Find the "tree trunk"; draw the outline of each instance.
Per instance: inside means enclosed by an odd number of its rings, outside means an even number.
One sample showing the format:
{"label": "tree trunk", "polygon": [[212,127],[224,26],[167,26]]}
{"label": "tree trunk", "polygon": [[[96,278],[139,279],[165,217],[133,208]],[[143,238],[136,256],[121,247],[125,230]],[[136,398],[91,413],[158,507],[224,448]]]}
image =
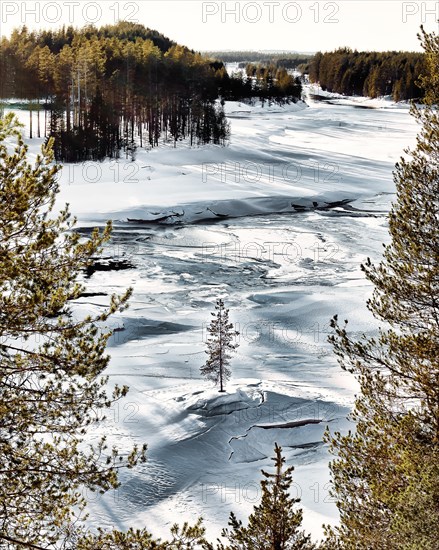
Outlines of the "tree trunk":
{"label": "tree trunk", "polygon": [[[223,392],[225,391],[223,385],[223,353],[222,332],[222,324],[221,315],[219,321],[220,325],[219,352],[219,370],[220,384],[220,388],[219,392]],[[222,312],[220,309],[220,314],[222,314]]]}
{"label": "tree trunk", "polygon": [[32,122],[33,124],[32,107],[32,102],[30,102],[29,107],[30,126],[29,131],[29,136],[31,140],[33,136],[33,129]]}
{"label": "tree trunk", "polygon": [[40,99],[38,99],[37,114],[37,137],[39,138],[41,137],[40,128]]}

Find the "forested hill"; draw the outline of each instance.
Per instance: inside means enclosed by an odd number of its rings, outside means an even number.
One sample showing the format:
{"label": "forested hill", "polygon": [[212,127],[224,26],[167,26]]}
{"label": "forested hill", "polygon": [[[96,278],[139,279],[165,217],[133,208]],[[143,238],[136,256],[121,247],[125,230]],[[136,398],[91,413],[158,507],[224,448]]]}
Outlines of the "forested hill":
{"label": "forested hill", "polygon": [[[264,101],[281,103],[295,101],[301,96],[301,83],[282,69],[262,71],[253,79],[228,75],[223,63],[204,56],[172,41],[158,32],[137,24],[122,22],[115,25],[96,28],[91,25],[78,30],[70,27],[54,31],[31,32],[25,27],[13,31],[10,39],[3,38],[0,44],[0,99],[17,98],[27,100],[30,113],[30,135],[54,136],[55,140],[55,153],[57,160],[72,161],[92,160],[118,156],[121,150],[133,155],[136,147],[157,146],[162,139],[176,143],[186,138],[191,145],[209,143],[224,144],[228,136],[228,125],[221,106],[216,102],[217,98],[238,100],[260,98]],[[36,128],[33,114],[35,110],[37,119]]]}
{"label": "forested hill", "polygon": [[137,39],[150,40],[164,53],[173,46],[178,44],[157,31],[147,28],[143,25],[129,22],[120,22],[115,25],[107,25],[99,28],[89,25],[79,30],[74,28],[73,26],[63,27],[57,30],[43,30],[36,32],[28,32],[25,26],[19,29],[13,31],[10,43],[16,45],[24,44],[22,42],[31,42],[35,46],[43,47],[47,46],[52,53],[58,54],[64,46],[72,46],[75,40],[78,41],[78,36],[88,40],[92,38],[99,39],[111,38],[115,37],[121,40],[125,39],[134,43]]}
{"label": "forested hill", "polygon": [[362,95],[375,98],[380,96],[391,95],[395,101],[420,98],[424,95],[423,91],[417,84],[418,77],[425,71],[424,54],[412,52],[360,52],[345,48],[330,52],[317,52],[309,64],[308,70],[311,82],[319,82],[323,90],[348,95]]}

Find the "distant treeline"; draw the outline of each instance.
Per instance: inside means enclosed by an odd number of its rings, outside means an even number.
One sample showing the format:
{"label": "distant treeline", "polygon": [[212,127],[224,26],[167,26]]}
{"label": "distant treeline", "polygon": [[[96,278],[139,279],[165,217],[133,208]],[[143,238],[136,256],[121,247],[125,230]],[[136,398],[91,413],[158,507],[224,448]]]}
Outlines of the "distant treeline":
{"label": "distant treeline", "polygon": [[[118,156],[121,150],[133,155],[137,146],[157,146],[161,139],[175,143],[186,138],[191,145],[209,143],[224,144],[228,138],[229,128],[223,109],[216,99],[251,99],[256,97],[275,102],[294,101],[302,95],[300,85],[293,77],[283,75],[278,83],[275,74],[252,79],[230,77],[221,61],[215,61],[174,42],[157,32],[135,23],[121,22],[115,25],[98,28],[90,26],[78,30],[70,27],[54,31],[31,32],[25,27],[13,31],[10,39],[3,38],[0,44],[0,99],[16,98],[28,101],[30,113],[30,136],[41,136],[41,118],[44,111],[44,136],[54,136],[56,160],[71,161],[94,160]],[[37,111],[37,127],[35,133],[32,114]]]}
{"label": "distant treeline", "polygon": [[229,97],[226,93],[225,98],[236,99],[246,101],[247,98],[260,100],[263,105],[266,101],[270,104],[273,102],[279,104],[294,102],[301,98],[302,92],[302,85],[300,79],[292,76],[285,68],[280,68],[272,64],[266,66],[259,64],[247,64],[245,68],[245,75],[240,71],[233,73],[229,83],[230,91]]}
{"label": "distant treeline", "polygon": [[238,74],[233,75],[234,80],[243,79],[243,88],[249,87],[247,94],[258,98],[263,101],[265,99],[281,104],[286,102],[293,101],[301,97],[302,91],[302,85],[299,78],[294,78],[284,67],[278,67],[274,64],[264,65],[260,64],[248,63],[245,67],[245,76],[244,78]]}
{"label": "distant treeline", "polygon": [[345,48],[330,52],[323,53],[317,52],[305,69],[309,74],[310,82],[319,82],[323,90],[348,95],[361,95],[375,98],[380,96],[391,95],[395,101],[419,98],[423,96],[423,92],[417,84],[417,80],[424,70],[424,54],[411,52],[360,52]]}
{"label": "distant treeline", "polygon": [[273,65],[277,67],[291,68],[295,68],[301,64],[310,62],[314,54],[284,53],[276,53],[248,51],[234,51],[230,52],[218,51],[210,51],[204,53],[207,55],[220,60],[226,63],[236,63],[245,62],[258,63],[266,65]]}

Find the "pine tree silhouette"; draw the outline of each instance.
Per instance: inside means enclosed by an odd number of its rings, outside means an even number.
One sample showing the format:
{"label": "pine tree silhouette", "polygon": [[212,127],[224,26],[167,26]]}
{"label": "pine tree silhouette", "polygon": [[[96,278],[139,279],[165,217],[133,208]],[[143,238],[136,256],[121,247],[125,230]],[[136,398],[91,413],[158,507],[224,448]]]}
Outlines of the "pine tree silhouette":
{"label": "pine tree silhouette", "polygon": [[211,314],[214,318],[207,329],[210,335],[207,341],[207,348],[206,352],[209,356],[206,363],[200,368],[202,375],[220,385],[220,392],[224,392],[225,382],[229,380],[231,373],[229,366],[232,352],[236,350],[239,344],[233,342],[234,338],[239,335],[239,332],[234,330],[233,324],[229,322],[229,310],[225,308],[224,303],[222,299],[218,299],[215,308],[217,312]]}

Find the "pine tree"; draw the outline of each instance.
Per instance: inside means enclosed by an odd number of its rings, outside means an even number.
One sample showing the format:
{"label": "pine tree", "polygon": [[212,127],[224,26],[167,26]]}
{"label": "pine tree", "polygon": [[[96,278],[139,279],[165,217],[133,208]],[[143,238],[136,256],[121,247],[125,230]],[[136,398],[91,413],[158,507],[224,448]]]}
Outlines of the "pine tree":
{"label": "pine tree", "polygon": [[282,448],[275,443],[275,456],[272,460],[275,464],[275,473],[268,473],[262,470],[264,478],[261,482],[262,498],[259,506],[255,506],[253,512],[248,519],[248,526],[244,527],[241,521],[231,512],[229,523],[231,530],[224,529],[221,536],[228,538],[228,546],[224,550],[311,550],[315,547],[311,541],[309,536],[300,530],[302,519],[302,509],[295,509],[295,505],[300,502],[300,498],[292,498],[289,493],[292,483],[293,466],[284,469],[285,459],[282,455]]}
{"label": "pine tree", "polygon": [[172,540],[164,541],[158,539],[154,539],[150,533],[145,529],[138,530],[130,529],[127,532],[99,530],[98,534],[83,534],[76,538],[72,539],[71,543],[73,543],[72,550],[186,550],[214,550],[214,548],[205,538],[205,529],[202,524],[201,517],[196,524],[191,526],[186,522],[181,528],[175,523],[171,529]]}
{"label": "pine tree", "polygon": [[332,323],[336,333],[331,339],[342,367],[356,375],[361,387],[352,416],[357,425],[355,433],[326,435],[337,458],[332,464],[333,490],[341,516],[341,526],[330,534],[337,537],[342,548],[353,549],[408,550],[437,548],[439,536],[439,211],[439,115],[438,111],[439,69],[439,37],[422,31],[422,40],[428,72],[421,82],[426,92],[424,107],[412,106],[412,113],[422,126],[414,150],[406,150],[407,158],[397,163],[394,175],[397,194],[389,216],[390,244],[385,247],[383,260],[375,267],[369,259],[363,269],[375,287],[373,297],[368,303],[369,310],[380,320],[386,323],[381,329],[378,337],[353,340],[348,334],[346,325],[340,326],[335,316]]}
{"label": "pine tree", "polygon": [[52,141],[44,146],[34,165],[28,164],[26,147],[14,116],[9,115],[0,120],[0,455],[0,547],[5,548],[47,547],[63,539],[66,527],[84,507],[83,489],[102,491],[118,486],[117,469],[123,466],[132,467],[144,453],[135,448],[123,459],[115,449],[108,449],[104,438],[88,449],[84,441],[87,428],[100,417],[98,413],[126,394],[127,387],[116,387],[110,397],[106,392],[107,379],[102,374],[109,361],[104,349],[110,333],[99,329],[111,314],[125,308],[130,291],[120,297],[113,296],[109,307],[98,316],[74,319],[70,303],[81,295],[84,287],[77,282],[78,275],[89,263],[110,235],[109,225],[101,234],[95,230],[89,238],[83,240],[74,229],[75,221],[71,219],[67,207],[55,216],[53,210],[58,189],[56,175],[60,167],[53,165]]}
{"label": "pine tree", "polygon": [[239,344],[232,344],[235,337],[239,335],[239,332],[234,330],[233,324],[229,322],[229,310],[225,308],[224,303],[222,299],[218,299],[215,308],[217,313],[210,313],[214,318],[207,329],[209,334],[206,353],[210,356],[203,367],[201,367],[201,374],[216,384],[220,386],[219,392],[224,392],[225,383],[230,379],[231,373],[229,366],[232,352],[236,350]]}

